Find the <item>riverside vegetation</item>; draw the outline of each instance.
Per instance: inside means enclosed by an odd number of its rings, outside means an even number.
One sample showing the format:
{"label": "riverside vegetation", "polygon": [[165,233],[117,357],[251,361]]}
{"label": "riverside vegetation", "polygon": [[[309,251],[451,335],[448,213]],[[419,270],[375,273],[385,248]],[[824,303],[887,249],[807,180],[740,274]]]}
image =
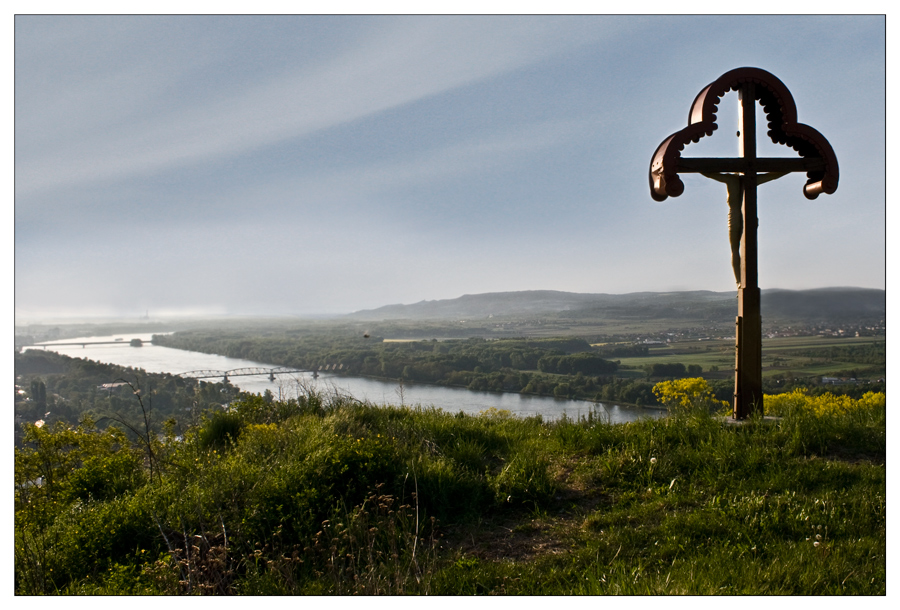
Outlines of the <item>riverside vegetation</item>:
{"label": "riverside vegetation", "polygon": [[212,407],[219,407],[237,398],[240,391],[229,383],[199,381],[168,374],[149,374],[142,370],[68,357],[51,351],[29,350],[15,354],[16,393],[14,411],[16,425],[15,438],[17,446],[22,440],[22,423],[40,421],[49,425],[58,422],[76,426],[83,417],[88,417],[104,426],[114,422],[125,430],[136,430],[145,426],[140,409],[135,408],[135,389],[152,400],[153,419],[149,429],[153,434],[162,433],[161,422],[171,419],[178,435],[189,425],[197,423],[202,413]]}
{"label": "riverside vegetation", "polygon": [[[154,337],[155,344],[308,370],[328,370],[335,373],[461,387],[477,391],[511,392],[644,406],[658,405],[652,390],[655,382],[668,378],[706,376],[718,400],[728,399],[733,393],[734,340],[665,342],[665,338],[650,345],[637,343],[634,336],[581,336],[484,338],[392,341],[349,328],[273,327],[185,331]],[[836,339],[837,345],[824,344],[815,337],[803,342],[797,338],[764,342],[764,392],[778,393],[805,386],[813,393],[827,391],[818,382],[822,375],[884,377],[886,353],[884,338],[856,338]],[[884,390],[884,381],[827,389],[859,397],[867,391]]]}
{"label": "riverside vegetation", "polygon": [[[593,413],[578,420],[519,419],[494,409],[474,417],[421,407],[380,407],[309,390],[286,402],[253,395],[209,412],[177,436],[171,422],[143,443],[112,425],[101,430],[87,415],[78,423],[23,424],[24,445],[15,452],[15,591],[20,594],[884,594],[886,590],[886,395],[869,392],[857,398],[795,391],[765,398],[766,411],[779,419],[754,419],[734,426],[716,414],[722,408],[704,379],[683,379],[655,385],[654,392],[671,411],[669,418],[611,425]],[[137,393],[131,405],[137,414],[150,408]]]}

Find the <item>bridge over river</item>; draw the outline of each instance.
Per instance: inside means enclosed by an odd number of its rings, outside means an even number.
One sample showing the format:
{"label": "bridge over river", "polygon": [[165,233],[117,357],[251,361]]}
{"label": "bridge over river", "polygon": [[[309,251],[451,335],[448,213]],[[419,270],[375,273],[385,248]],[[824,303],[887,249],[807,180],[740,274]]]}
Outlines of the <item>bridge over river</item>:
{"label": "bridge over river", "polygon": [[[152,334],[125,335],[120,342],[115,335],[57,339],[51,343],[68,343],[72,345],[45,347],[63,355],[161,374],[178,374],[182,377],[210,381],[220,381],[228,377],[231,383],[243,391],[262,394],[280,380],[289,381],[294,377],[327,394],[333,391],[378,405],[386,404],[433,405],[451,413],[463,411],[472,415],[491,408],[506,409],[522,417],[539,414],[548,418],[558,418],[565,412],[574,417],[597,409],[598,405],[587,402],[511,393],[478,392],[460,388],[422,384],[407,384],[402,395],[398,395],[398,382],[379,380],[354,376],[348,363],[312,364],[299,368],[147,344]],[[613,405],[602,405],[604,416],[614,423],[633,421],[642,417],[661,417],[665,411]],[[129,349],[130,339],[139,337],[145,347],[141,349]],[[44,349],[39,345],[25,349]],[[320,378],[313,377],[317,371]]]}
{"label": "bridge over river", "polygon": [[185,378],[200,379],[220,378],[227,382],[230,377],[260,375],[267,375],[270,381],[274,381],[279,374],[303,373],[312,373],[314,377],[318,377],[318,370],[323,370],[332,369],[336,371],[343,367],[342,363],[341,365],[329,365],[323,369],[310,370],[282,367],[271,368],[259,367],[249,367],[234,369],[226,371],[205,369],[185,372],[177,375]]}

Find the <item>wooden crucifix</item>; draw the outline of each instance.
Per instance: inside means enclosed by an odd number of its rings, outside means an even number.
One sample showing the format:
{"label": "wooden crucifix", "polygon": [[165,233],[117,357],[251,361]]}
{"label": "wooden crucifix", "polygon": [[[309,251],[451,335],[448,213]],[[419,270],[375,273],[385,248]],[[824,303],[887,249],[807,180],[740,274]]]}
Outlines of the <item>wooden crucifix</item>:
{"label": "wooden crucifix", "polygon": [[[738,314],[736,319],[734,419],[743,419],[754,412],[762,414],[762,380],[760,290],[758,285],[757,228],[757,185],[790,172],[805,172],[808,178],[802,190],[808,199],[815,199],[820,193],[833,194],[837,189],[839,173],[837,159],[829,142],[816,129],[797,122],[796,106],[790,92],[778,78],[764,70],[746,67],[729,71],[702,90],[695,99],[689,114],[688,126],[665,139],[653,154],[649,176],[651,195],[656,202],[681,195],[685,189],[678,173],[700,173],[729,183],[730,233],[740,220],[740,254],[735,241],[738,235],[732,234],[733,257],[738,283]],[[681,153],[685,146],[713,133],[717,129],[716,114],[721,97],[733,89],[739,93],[739,158],[682,158]],[[799,157],[781,158],[761,158],[757,156],[756,137],[756,102],[762,104],[768,123],[767,135],[774,143],[786,145],[799,153]],[[738,201],[741,213],[736,217]]]}

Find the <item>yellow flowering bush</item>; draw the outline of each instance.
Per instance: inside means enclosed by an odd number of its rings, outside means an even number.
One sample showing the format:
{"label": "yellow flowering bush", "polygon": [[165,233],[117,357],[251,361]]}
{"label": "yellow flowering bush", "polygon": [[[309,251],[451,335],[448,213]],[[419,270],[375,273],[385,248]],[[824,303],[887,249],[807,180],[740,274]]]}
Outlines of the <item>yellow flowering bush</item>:
{"label": "yellow flowering bush", "polygon": [[767,415],[783,416],[794,411],[798,411],[820,416],[845,414],[858,410],[881,409],[885,408],[886,396],[883,392],[869,392],[859,399],[854,399],[845,395],[835,395],[828,393],[818,396],[809,396],[805,389],[797,389],[788,393],[764,396],[764,410]]}
{"label": "yellow flowering bush", "polygon": [[686,411],[701,407],[713,409],[728,408],[728,402],[716,399],[712,390],[704,378],[685,378],[656,383],[652,390],[658,401],[670,410],[677,410]]}
{"label": "yellow flowering bush", "polygon": [[512,411],[505,409],[498,409],[495,407],[490,407],[489,409],[483,410],[479,412],[479,416],[495,419],[508,419],[512,417]]}

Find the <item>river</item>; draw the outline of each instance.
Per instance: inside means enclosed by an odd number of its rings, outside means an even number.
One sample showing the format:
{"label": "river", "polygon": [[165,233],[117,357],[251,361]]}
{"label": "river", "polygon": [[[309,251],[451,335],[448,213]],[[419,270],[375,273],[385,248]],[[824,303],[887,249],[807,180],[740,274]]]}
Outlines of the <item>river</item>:
{"label": "river", "polygon": [[[623,423],[645,417],[657,418],[665,415],[665,411],[629,406],[508,393],[480,392],[458,388],[420,384],[404,384],[402,388],[397,382],[392,382],[322,373],[315,379],[309,373],[279,374],[274,382],[266,376],[231,376],[228,381],[243,391],[260,394],[270,389],[276,397],[291,398],[304,388],[311,388],[326,392],[337,392],[376,404],[435,406],[452,413],[461,411],[473,414],[492,408],[507,410],[518,416],[540,415],[546,419],[556,419],[564,415],[574,418],[593,412],[598,416],[613,423]],[[131,339],[151,340],[151,334],[136,334],[84,337],[58,341],[68,343],[106,341],[115,343],[99,345],[72,345],[30,349],[47,349],[72,357],[89,359],[98,362],[142,369],[148,372],[177,374],[199,370],[213,370],[226,371],[249,367],[277,368],[277,366],[248,360],[145,344],[141,347],[130,347]]]}

